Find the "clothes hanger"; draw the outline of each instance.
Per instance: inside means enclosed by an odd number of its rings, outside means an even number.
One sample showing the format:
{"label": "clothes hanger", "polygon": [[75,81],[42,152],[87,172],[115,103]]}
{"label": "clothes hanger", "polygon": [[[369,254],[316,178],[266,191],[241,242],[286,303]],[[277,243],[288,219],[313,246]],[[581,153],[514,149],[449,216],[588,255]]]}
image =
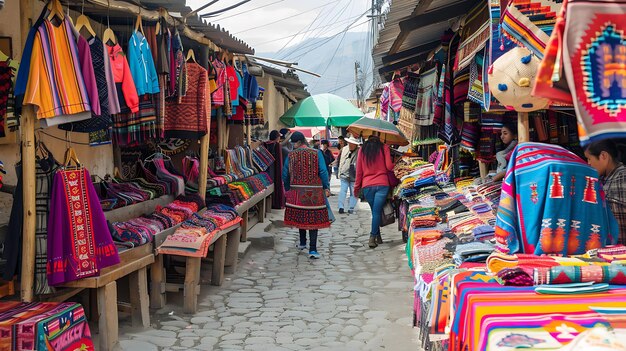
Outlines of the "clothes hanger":
{"label": "clothes hanger", "polygon": [[85,28],[89,34],[93,37],[97,37],[95,31],[91,25],[89,20],[87,16],[84,15],[84,0],[83,0],[81,9],[81,13],[76,20],[75,27],[76,31],[78,32],[83,28]]}
{"label": "clothes hanger", "polygon": [[193,49],[189,49],[189,50],[186,57],[186,60],[188,63],[190,59],[193,60],[194,63],[197,63]]}
{"label": "clothes hanger", "polygon": [[[64,162],[64,169],[78,169],[82,168],[82,164],[80,162],[77,156],[75,151],[71,145],[71,132],[67,131],[66,132],[67,148],[65,153]],[[74,165],[71,165],[73,161]]]}
{"label": "clothes hanger", "polygon": [[110,46],[116,45],[117,43],[117,39],[114,33],[111,29],[110,26],[109,15],[110,5],[110,1],[107,1],[108,5],[107,12],[107,27],[104,31],[103,33],[103,37],[102,41],[106,44]]}
{"label": "clothes hanger", "polygon": [[63,20],[65,17],[62,6],[60,2],[60,0],[50,0],[48,3],[47,7],[50,12],[47,18],[49,22],[50,21],[55,17],[60,18],[58,19]]}
{"label": "clothes hanger", "polygon": [[141,6],[139,9],[139,12],[136,19],[135,26],[135,31],[140,33],[145,36],[142,22],[141,11]]}

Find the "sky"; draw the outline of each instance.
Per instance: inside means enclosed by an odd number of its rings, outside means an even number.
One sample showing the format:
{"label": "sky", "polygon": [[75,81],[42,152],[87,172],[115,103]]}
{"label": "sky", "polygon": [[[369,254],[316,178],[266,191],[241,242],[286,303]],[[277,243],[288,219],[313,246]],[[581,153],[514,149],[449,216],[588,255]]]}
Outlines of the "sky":
{"label": "sky", "polygon": [[[367,18],[364,14],[371,5],[371,0],[252,0],[247,3],[234,9],[225,12],[216,17],[208,18],[210,22],[220,25],[236,37],[243,40],[258,52],[278,52],[281,48],[294,45],[310,37],[328,37],[340,32],[352,25],[349,31],[368,31]],[[203,14],[222,9],[241,2],[241,0],[221,0],[199,13]],[[210,0],[187,0],[187,5],[194,9],[210,2]]]}

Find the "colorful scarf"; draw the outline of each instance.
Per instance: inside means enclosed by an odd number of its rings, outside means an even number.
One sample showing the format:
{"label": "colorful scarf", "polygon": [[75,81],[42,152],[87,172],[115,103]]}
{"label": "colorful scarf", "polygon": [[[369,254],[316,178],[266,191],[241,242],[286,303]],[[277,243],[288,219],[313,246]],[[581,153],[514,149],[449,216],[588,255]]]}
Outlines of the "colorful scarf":
{"label": "colorful scarf", "polygon": [[517,146],[511,157],[502,188],[502,194],[497,215],[496,238],[502,252],[509,253],[560,254],[565,255],[579,254],[592,249],[603,247],[617,241],[616,224],[606,205],[604,192],[598,180],[597,172],[576,155],[560,147],[536,143],[524,143]]}

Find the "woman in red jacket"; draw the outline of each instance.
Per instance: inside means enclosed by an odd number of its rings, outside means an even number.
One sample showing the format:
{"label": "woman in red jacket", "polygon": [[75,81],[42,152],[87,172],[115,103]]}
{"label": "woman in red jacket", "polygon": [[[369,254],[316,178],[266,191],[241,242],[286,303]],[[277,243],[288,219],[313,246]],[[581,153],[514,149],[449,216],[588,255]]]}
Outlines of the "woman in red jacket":
{"label": "woman in red jacket", "polygon": [[390,186],[388,178],[388,172],[393,170],[393,164],[388,146],[381,143],[380,139],[376,136],[370,136],[359,152],[357,159],[356,179],[354,189],[356,194],[360,194],[359,197],[365,198],[370,206],[372,213],[372,222],[369,243],[369,248],[374,248],[383,243],[380,231],[380,226],[383,206],[384,206]]}

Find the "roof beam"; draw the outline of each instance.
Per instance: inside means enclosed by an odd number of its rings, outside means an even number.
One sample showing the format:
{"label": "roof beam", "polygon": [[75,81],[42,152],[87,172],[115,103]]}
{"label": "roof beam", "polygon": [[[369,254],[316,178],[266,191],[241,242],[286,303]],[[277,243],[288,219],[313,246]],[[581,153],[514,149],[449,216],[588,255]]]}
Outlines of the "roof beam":
{"label": "roof beam", "polygon": [[433,11],[427,12],[409,19],[401,21],[399,24],[402,31],[410,32],[419,28],[438,23],[466,14],[469,10],[475,6],[476,2],[473,0],[466,0],[466,1],[447,6]]}
{"label": "roof beam", "polygon": [[[409,33],[401,30],[400,33],[394,42],[392,46],[389,51],[389,54],[394,54],[398,52],[401,46],[409,35]],[[428,9],[434,0],[425,0],[423,1],[419,1],[417,5],[412,13],[408,18],[414,17],[422,13]]]}
{"label": "roof beam", "polygon": [[383,75],[386,73],[396,71],[412,65],[417,64],[424,60],[429,56],[429,52],[425,52],[418,56],[409,58],[395,63],[388,66],[381,67],[378,72]]}
{"label": "roof beam", "polygon": [[411,57],[428,52],[437,48],[441,43],[440,39],[432,42],[423,44],[413,48],[400,52],[382,57],[382,62],[385,64],[391,63],[399,60]]}

